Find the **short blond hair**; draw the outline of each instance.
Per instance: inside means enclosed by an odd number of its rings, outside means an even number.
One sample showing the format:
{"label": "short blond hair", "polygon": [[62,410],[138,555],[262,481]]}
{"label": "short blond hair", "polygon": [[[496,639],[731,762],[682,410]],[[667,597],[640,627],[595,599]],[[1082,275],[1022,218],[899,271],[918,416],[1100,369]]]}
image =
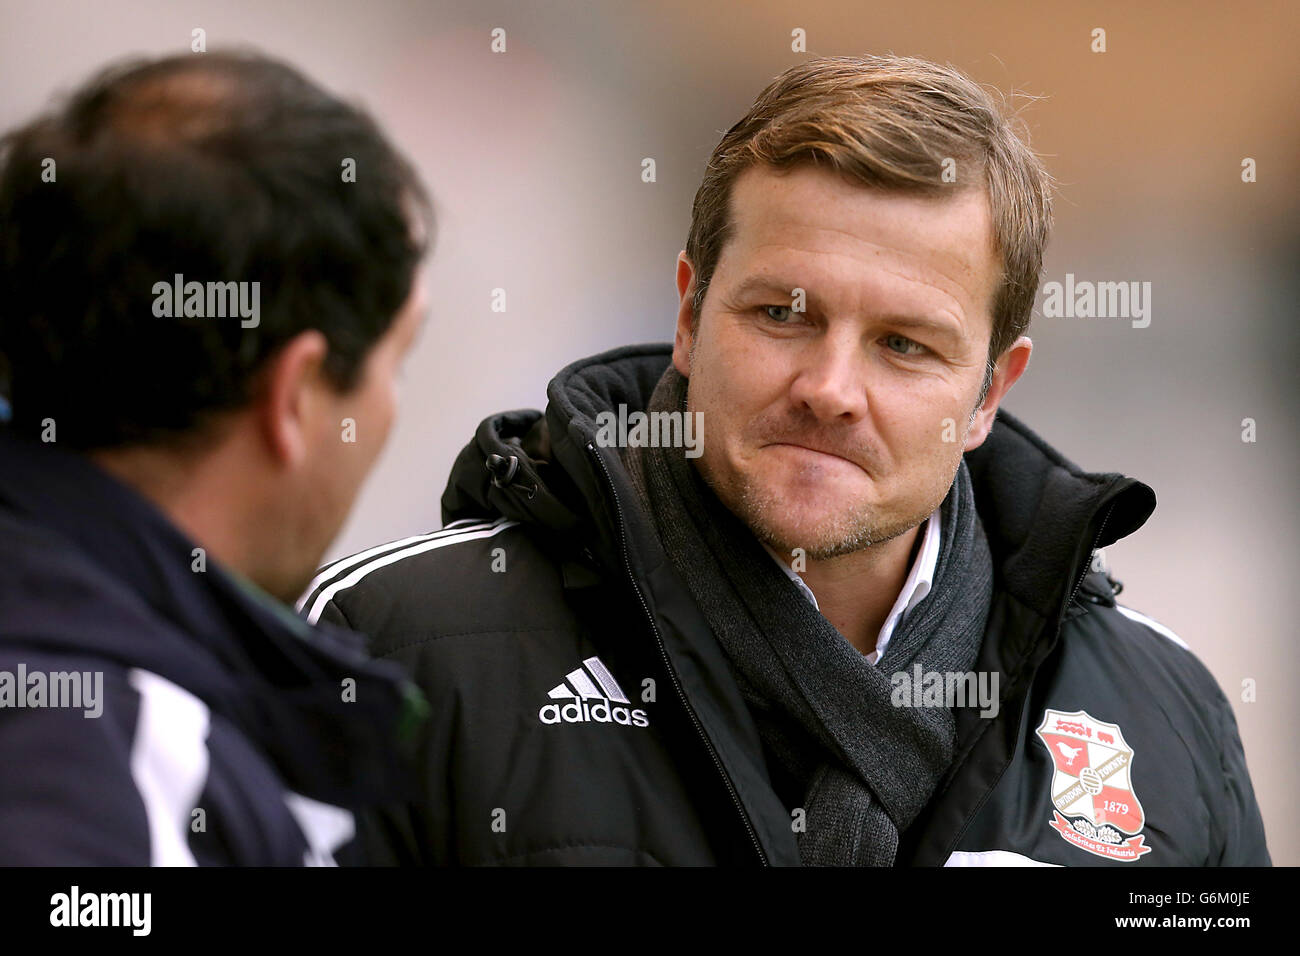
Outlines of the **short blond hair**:
{"label": "short blond hair", "polygon": [[[917,58],[890,55],[813,58],[782,73],[760,94],[747,114],[724,135],[713,153],[694,201],[686,252],[697,277],[692,311],[697,322],[718,259],[732,231],[728,199],[738,175],[757,164],[782,171],[804,163],[828,166],[865,187],[935,196],[956,188],[983,188],[989,198],[995,244],[1003,270],[994,298],[989,367],[1028,329],[1050,228],[1053,180],[1008,116],[982,87],[955,69]],[[944,181],[945,168],[955,170],[956,181]]]}

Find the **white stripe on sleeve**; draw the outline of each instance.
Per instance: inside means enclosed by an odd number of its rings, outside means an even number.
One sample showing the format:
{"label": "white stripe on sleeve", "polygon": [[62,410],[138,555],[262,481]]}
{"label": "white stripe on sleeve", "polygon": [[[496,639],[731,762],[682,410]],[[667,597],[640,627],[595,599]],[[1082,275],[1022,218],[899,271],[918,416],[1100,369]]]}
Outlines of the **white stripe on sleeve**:
{"label": "white stripe on sleeve", "polygon": [[354,586],[367,575],[374,571],[409,557],[447,546],[494,536],[518,523],[501,518],[486,528],[465,530],[460,528],[449,536],[439,538],[388,554],[358,568],[343,578],[331,584],[320,592],[312,603],[307,619],[309,623],[316,624],[325,607],[336,593]]}
{"label": "white stripe on sleeve", "polygon": [[384,543],[338,560],[321,569],[314,577],[295,604],[295,609],[300,613],[318,587],[336,575],[375,556],[424,541],[445,537],[460,531],[490,527],[489,522],[473,522],[462,527],[455,527],[470,519],[462,519],[437,532],[419,535]]}
{"label": "white stripe on sleeve", "polygon": [[1116,609],[1130,619],[1145,625],[1159,634],[1172,641],[1185,649],[1190,650],[1189,646],[1173,631],[1156,621],[1130,608],[1117,604]]}
{"label": "white stripe on sleeve", "polygon": [[208,736],[210,716],[205,704],[187,691],[158,675],[139,669],[130,669],[128,680],[139,695],[139,711],[131,753],[131,773],[145,808],[150,836],[150,866],[196,866],[188,842],[192,813],[206,782],[209,769]]}

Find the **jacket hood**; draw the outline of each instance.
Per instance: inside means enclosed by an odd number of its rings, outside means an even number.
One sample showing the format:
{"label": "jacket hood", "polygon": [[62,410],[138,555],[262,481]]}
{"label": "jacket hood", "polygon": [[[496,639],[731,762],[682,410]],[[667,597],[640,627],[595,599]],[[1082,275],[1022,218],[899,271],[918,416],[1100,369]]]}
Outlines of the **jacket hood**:
{"label": "jacket hood", "polygon": [[481,422],[472,441],[458,455],[441,502],[444,521],[497,515],[563,535],[591,522],[592,463],[581,451],[596,439],[596,414],[626,404],[629,409],[643,409],[671,357],[671,345],[655,344],[625,347],[573,362],[558,373],[547,387],[548,410],[514,410],[490,416]]}
{"label": "jacket hood", "polygon": [[[593,460],[597,413],[626,405],[629,410],[643,410],[672,357],[669,343],[625,347],[574,362],[556,375],[547,388],[547,411],[521,410],[492,415],[481,423],[473,441],[459,454],[442,500],[444,520],[500,515],[554,535],[568,535],[586,526],[604,540],[611,540],[608,510]],[[973,483],[976,503],[988,540],[1000,586],[1045,618],[1051,616],[1069,597],[1087,569],[1093,550],[1113,543],[1141,528],[1156,506],[1154,491],[1138,480],[1116,473],[1090,473],[1073,464],[1006,410],[1000,409],[985,443],[965,455]],[[618,455],[598,452],[611,471],[622,472]]]}

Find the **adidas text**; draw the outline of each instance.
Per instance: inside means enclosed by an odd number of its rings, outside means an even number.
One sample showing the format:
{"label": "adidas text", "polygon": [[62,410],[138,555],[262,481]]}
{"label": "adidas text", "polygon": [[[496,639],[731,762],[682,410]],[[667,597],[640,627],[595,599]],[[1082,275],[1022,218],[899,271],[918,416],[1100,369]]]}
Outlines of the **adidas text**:
{"label": "adidas text", "polygon": [[648,727],[648,716],[643,709],[634,709],[605,700],[588,701],[584,700],[576,700],[562,705],[553,703],[545,705],[539,710],[539,717],[542,723],[551,724],[588,722],[613,723],[629,726]]}

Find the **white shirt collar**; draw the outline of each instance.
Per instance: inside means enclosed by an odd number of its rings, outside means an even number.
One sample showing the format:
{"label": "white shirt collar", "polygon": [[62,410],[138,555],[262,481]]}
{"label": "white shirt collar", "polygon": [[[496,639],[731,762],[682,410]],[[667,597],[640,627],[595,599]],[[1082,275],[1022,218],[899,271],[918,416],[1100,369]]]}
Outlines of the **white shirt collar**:
{"label": "white shirt collar", "polygon": [[[928,595],[932,587],[940,546],[941,511],[937,508],[925,523],[921,547],[901,590],[878,635],[874,651],[866,656],[869,663],[876,664],[884,654],[887,645],[900,620]],[[781,555],[765,545],[768,552],[811,604],[820,611],[815,595],[799,574],[795,572]]]}

